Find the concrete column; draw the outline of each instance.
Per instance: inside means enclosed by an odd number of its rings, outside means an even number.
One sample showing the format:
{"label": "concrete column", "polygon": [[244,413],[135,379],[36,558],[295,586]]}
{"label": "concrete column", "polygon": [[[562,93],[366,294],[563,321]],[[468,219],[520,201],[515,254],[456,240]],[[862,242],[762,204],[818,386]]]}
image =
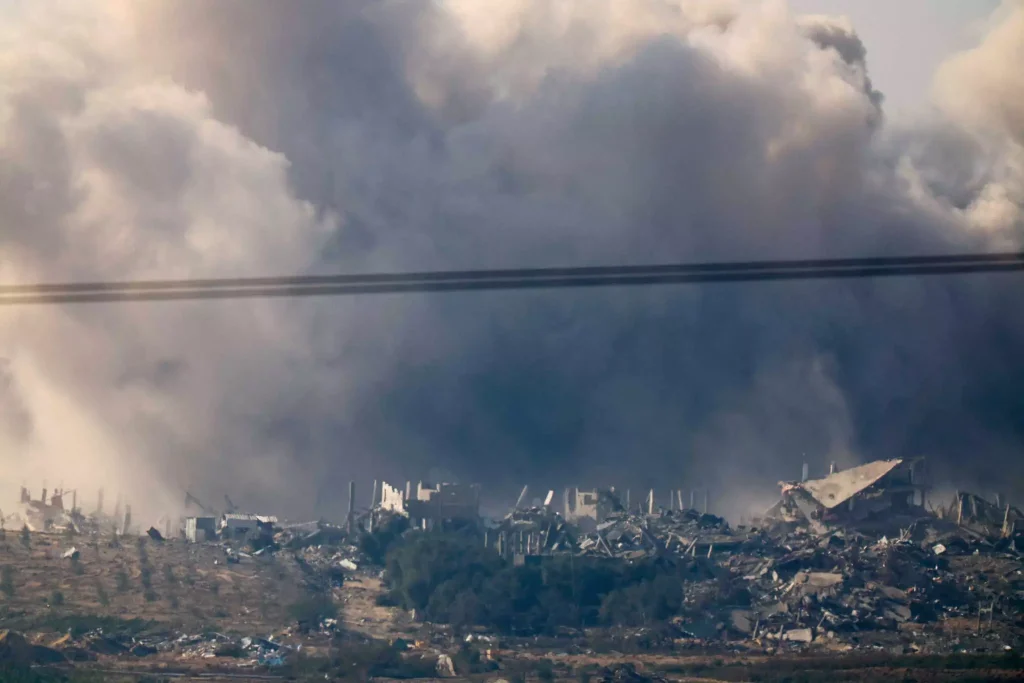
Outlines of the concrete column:
{"label": "concrete column", "polygon": [[348,503],[347,526],[347,532],[351,535],[354,531],[354,525],[355,521],[354,517],[355,513],[355,482],[350,480],[349,487]]}
{"label": "concrete column", "polygon": [[648,515],[653,515],[654,511],[655,504],[654,499],[654,489],[650,489],[647,501],[647,511]]}

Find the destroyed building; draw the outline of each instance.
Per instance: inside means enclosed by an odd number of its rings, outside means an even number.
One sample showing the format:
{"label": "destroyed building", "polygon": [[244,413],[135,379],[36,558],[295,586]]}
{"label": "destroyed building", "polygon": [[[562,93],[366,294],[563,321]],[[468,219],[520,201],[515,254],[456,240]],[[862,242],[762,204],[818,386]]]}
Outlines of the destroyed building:
{"label": "destroyed building", "polygon": [[1020,509],[1004,502],[1002,495],[997,495],[994,503],[972,493],[958,492],[948,505],[936,508],[935,513],[938,518],[953,522],[978,534],[990,536],[997,535],[1008,537],[1014,535],[1016,529],[1023,528],[1021,524],[1024,514]]}
{"label": "destroyed building", "polygon": [[623,507],[613,489],[602,489],[584,490],[574,487],[565,490],[563,494],[563,517],[578,526],[585,531],[591,531],[613,514],[622,511]]}
{"label": "destroyed building", "polygon": [[826,477],[795,482],[780,482],[782,496],[780,501],[767,512],[766,517],[791,522],[804,522],[820,530],[829,524],[848,524],[865,523],[883,516],[891,520],[893,516],[919,516],[923,514],[929,488],[921,473],[922,459],[892,459],[872,462],[843,471],[834,471]]}
{"label": "destroyed building", "polygon": [[190,517],[185,519],[184,528],[184,534],[187,540],[192,543],[201,543],[215,540],[217,532],[217,521],[215,517]]}
{"label": "destroyed building", "polygon": [[219,525],[221,536],[242,537],[257,533],[265,529],[273,529],[279,520],[272,516],[236,513],[225,513],[221,518]]}
{"label": "destroyed building", "polygon": [[73,498],[72,507],[66,510],[64,502],[65,495],[69,492],[58,489],[53,491],[49,498],[47,489],[43,488],[40,500],[33,500],[28,489],[22,486],[20,495],[21,515],[30,529],[35,530],[45,530],[53,528],[63,528],[74,523],[74,517],[78,515],[77,507],[77,493],[71,491]]}
{"label": "destroyed building", "polygon": [[405,510],[415,526],[428,528],[439,522],[447,520],[474,521],[479,520],[480,489],[479,485],[444,483],[431,485],[418,482],[414,493],[405,502]]}
{"label": "destroyed building", "polygon": [[388,512],[401,514],[405,514],[405,496],[401,490],[388,484],[387,482],[381,482],[379,505],[380,509]]}

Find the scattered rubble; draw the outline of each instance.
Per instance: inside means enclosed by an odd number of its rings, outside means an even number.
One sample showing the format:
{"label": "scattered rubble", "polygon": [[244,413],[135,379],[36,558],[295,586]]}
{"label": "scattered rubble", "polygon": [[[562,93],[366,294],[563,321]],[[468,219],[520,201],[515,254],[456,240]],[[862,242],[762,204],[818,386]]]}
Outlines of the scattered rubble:
{"label": "scattered rubble", "polygon": [[[886,460],[812,479],[780,483],[780,501],[749,525],[731,526],[725,519],[694,508],[694,494],[685,508],[682,492],[675,491],[669,508],[655,508],[653,493],[639,506],[612,490],[567,490],[564,510],[555,505],[553,492],[527,506],[525,487],[514,509],[496,524],[478,526],[483,544],[517,563],[543,562],[545,557],[571,555],[627,563],[653,560],[687,568],[681,609],[670,625],[669,642],[714,643],[754,652],[800,651],[808,648],[876,650],[919,653],[1017,649],[1024,645],[1024,531],[1021,511],[999,498],[994,502],[960,491],[949,504],[928,505],[928,486],[919,460]],[[417,485],[404,492],[381,481],[370,509],[352,513],[344,526],[323,521],[286,525],[269,516],[229,512],[219,516],[203,506],[203,516],[186,519],[180,537],[206,545],[225,575],[275,562],[275,555],[295,559],[297,583],[329,595],[355,575],[379,574],[382,554],[368,554],[362,541],[394,520],[415,522],[392,535],[423,533],[454,510],[461,522],[475,515],[480,495],[475,487]],[[235,638],[222,634],[131,636],[94,631],[61,638],[48,647],[32,645],[16,633],[0,632],[0,662],[82,661],[106,657],[149,658],[169,652],[182,659],[218,659],[231,666],[277,668],[287,663],[297,650],[266,634]],[[119,503],[113,518],[103,514],[83,515],[74,504],[65,511],[63,491],[37,501],[23,491],[24,516],[40,528],[82,535],[71,548],[69,538],[47,551],[47,563],[91,557],[98,542],[87,537],[112,530],[113,542],[130,527],[130,508]],[[627,664],[602,670],[594,681],[657,681]],[[169,519],[166,534],[153,525],[139,539],[167,551],[183,540],[171,533]],[[326,639],[342,632],[336,619],[323,619],[312,631]],[[441,677],[456,676],[453,658],[439,653],[435,672]],[[492,647],[491,635],[472,634],[464,641]]]}
{"label": "scattered rubble", "polygon": [[[1024,604],[1024,534],[1015,530],[1022,513],[1008,504],[993,504],[973,494],[959,493],[952,504],[931,510],[924,507],[928,490],[919,460],[889,460],[831,474],[823,479],[781,483],[782,497],[754,526],[732,528],[724,519],[682,507],[682,494],[673,498],[673,509],[653,510],[653,495],[648,497],[648,511],[605,502],[601,519],[588,534],[548,506],[513,509],[495,529],[489,529],[487,541],[502,555],[519,559],[568,553],[634,561],[656,557],[708,563],[708,572],[685,584],[684,614],[679,627],[708,638],[801,646],[829,643],[872,646],[885,640],[871,635],[890,633],[919,650],[940,651],[961,642],[961,634],[938,639],[939,623],[965,623],[974,636],[992,629],[998,614],[1005,627],[1014,625]],[[1010,646],[993,641],[990,650]],[[726,570],[725,576],[710,569],[714,567]],[[601,501],[615,493],[602,491]]]}

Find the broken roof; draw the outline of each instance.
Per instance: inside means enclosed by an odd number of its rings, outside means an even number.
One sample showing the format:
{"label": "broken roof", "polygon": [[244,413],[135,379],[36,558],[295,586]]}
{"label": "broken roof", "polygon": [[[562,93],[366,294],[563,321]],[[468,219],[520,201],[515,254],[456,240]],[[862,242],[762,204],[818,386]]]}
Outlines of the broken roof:
{"label": "broken roof", "polygon": [[263,524],[275,524],[279,521],[276,516],[271,516],[241,513],[227,513],[222,516],[223,522],[257,522]]}
{"label": "broken roof", "polygon": [[877,461],[832,474],[821,479],[807,481],[790,486],[804,490],[823,506],[829,509],[836,507],[866,489],[904,463],[902,459]]}

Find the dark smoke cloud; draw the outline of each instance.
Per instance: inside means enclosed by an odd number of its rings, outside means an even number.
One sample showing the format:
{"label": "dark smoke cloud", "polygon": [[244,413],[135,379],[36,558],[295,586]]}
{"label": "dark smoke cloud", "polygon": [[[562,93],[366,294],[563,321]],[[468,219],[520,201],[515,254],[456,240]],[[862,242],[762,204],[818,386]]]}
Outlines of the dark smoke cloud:
{"label": "dark smoke cloud", "polygon": [[[653,0],[625,3],[450,0],[446,2],[168,2],[42,4],[17,13],[1,65],[13,85],[1,98],[0,185],[4,280],[661,262],[689,260],[934,253],[1019,246],[1024,187],[1019,71],[1005,67],[1024,41],[1023,12],[1009,5],[985,42],[938,73],[935,117],[898,130],[883,124],[882,97],[870,83],[865,48],[848,22],[794,17],[777,4]],[[780,477],[796,476],[804,459],[818,468],[881,457],[928,455],[940,476],[1011,489],[1024,471],[1016,450],[1023,432],[1021,289],[1015,275],[927,280],[388,297],[318,302],[216,303],[5,311],[0,353],[11,361],[2,401],[25,407],[25,418],[4,428],[5,464],[30,476],[111,482],[140,491],[156,509],[178,498],[178,485],[298,515],[338,511],[347,478],[416,479],[440,471],[483,482],[494,494],[573,483],[713,488],[719,509],[740,510],[763,501]]]}

